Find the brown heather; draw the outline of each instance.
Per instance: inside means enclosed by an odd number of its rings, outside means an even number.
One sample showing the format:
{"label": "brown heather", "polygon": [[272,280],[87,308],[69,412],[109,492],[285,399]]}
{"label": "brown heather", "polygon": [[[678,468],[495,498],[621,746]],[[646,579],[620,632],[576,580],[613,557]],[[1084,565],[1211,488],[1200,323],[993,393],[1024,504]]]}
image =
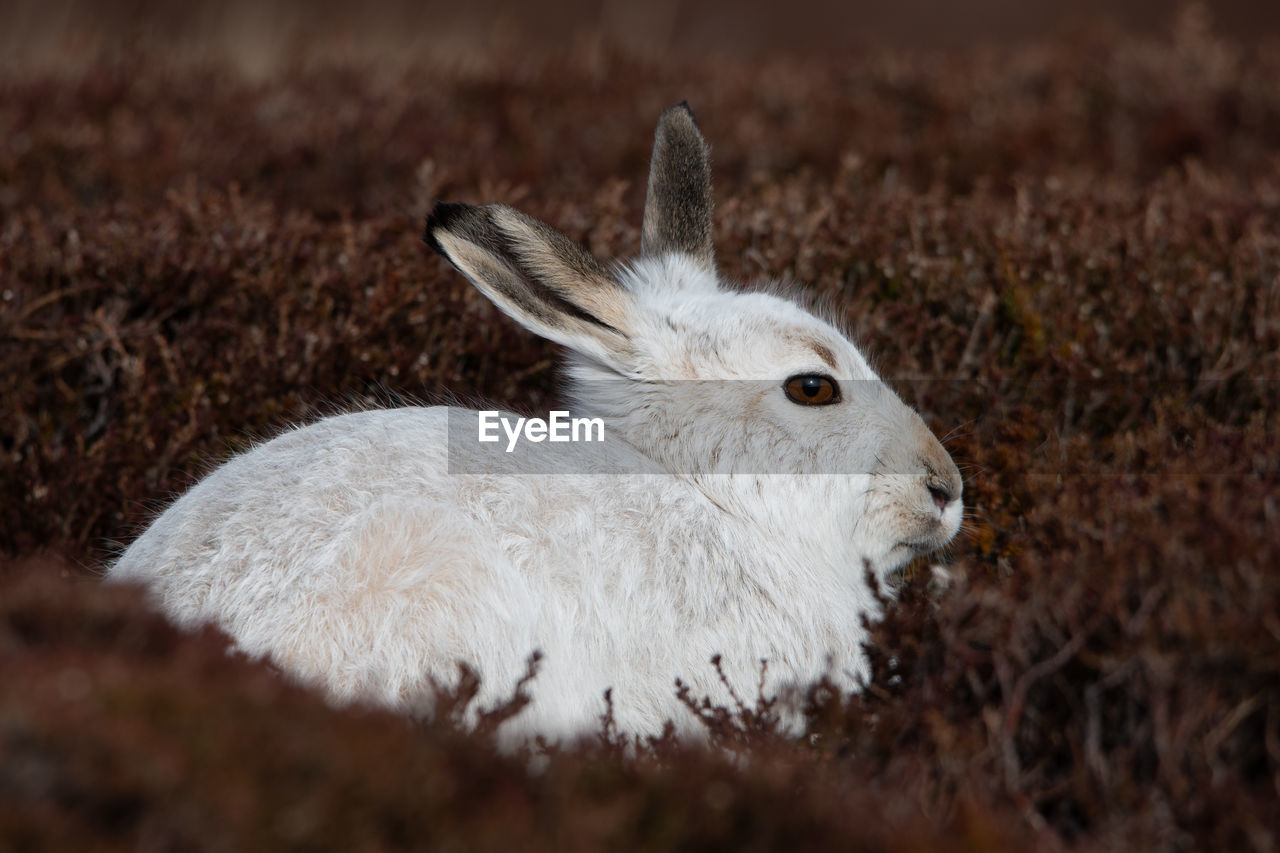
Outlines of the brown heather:
{"label": "brown heather", "polygon": [[[17,850],[518,849],[1272,849],[1280,845],[1280,176],[1280,51],[1219,39],[1189,12],[1164,36],[1081,35],[1044,44],[935,53],[648,61],[589,40],[550,60],[495,50],[472,62],[290,62],[260,77],[215,62],[117,56],[63,72],[8,70],[0,78],[0,786],[0,847]],[[148,612],[135,590],[100,587],[95,573],[164,502],[229,453],[325,412],[451,393],[544,410],[555,398],[554,347],[514,328],[419,242],[422,217],[434,199],[507,202],[557,225],[606,258],[635,252],[651,128],[662,106],[688,97],[714,147],[719,260],[729,278],[791,278],[840,311],[886,375],[946,439],[966,474],[967,529],[951,550],[952,589],[936,597],[918,572],[874,635],[874,681],[857,699],[811,692],[814,736],[797,743],[775,734],[759,708],[701,710],[723,752],[662,743],[629,758],[613,735],[534,763],[496,753],[486,736],[361,710],[334,711],[266,666],[229,656],[221,634],[182,635]]]}

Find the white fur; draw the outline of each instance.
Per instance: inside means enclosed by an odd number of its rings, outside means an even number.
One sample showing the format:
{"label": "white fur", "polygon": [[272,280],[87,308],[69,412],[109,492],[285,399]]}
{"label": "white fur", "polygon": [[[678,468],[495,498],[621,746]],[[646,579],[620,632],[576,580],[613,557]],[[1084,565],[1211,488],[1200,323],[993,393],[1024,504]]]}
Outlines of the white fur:
{"label": "white fur", "polygon": [[[168,508],[110,569],[111,579],[146,583],[163,611],[183,627],[216,622],[249,656],[265,658],[338,701],[369,701],[414,712],[429,708],[435,684],[451,683],[464,660],[482,676],[481,705],[510,694],[533,649],[544,653],[528,709],[502,726],[504,737],[567,737],[598,729],[608,687],[622,732],[657,734],[669,718],[687,732],[693,719],[674,696],[677,677],[719,703],[730,699],[709,660],[717,653],[737,694],[754,699],[762,660],[768,660],[769,694],[831,674],[847,690],[857,690],[864,671],[862,618],[878,614],[863,567],[884,575],[951,540],[960,523],[959,474],[921,419],[878,380],[859,351],[835,328],[782,297],[722,290],[713,272],[686,255],[671,253],[644,258],[614,272],[626,294],[610,296],[611,326],[625,325],[626,351],[565,332],[558,339],[577,347],[569,368],[575,415],[604,417],[611,442],[555,448],[574,457],[571,474],[519,474],[500,445],[448,445],[447,421],[469,413],[444,407],[377,410],[334,416],[281,435],[222,465]],[[781,389],[785,378],[815,371],[838,378],[846,400],[834,406],[798,406]],[[954,498],[940,510],[926,486],[928,467],[950,479]],[[499,473],[451,475],[450,463]],[[812,341],[836,356],[837,370],[823,363]]]}

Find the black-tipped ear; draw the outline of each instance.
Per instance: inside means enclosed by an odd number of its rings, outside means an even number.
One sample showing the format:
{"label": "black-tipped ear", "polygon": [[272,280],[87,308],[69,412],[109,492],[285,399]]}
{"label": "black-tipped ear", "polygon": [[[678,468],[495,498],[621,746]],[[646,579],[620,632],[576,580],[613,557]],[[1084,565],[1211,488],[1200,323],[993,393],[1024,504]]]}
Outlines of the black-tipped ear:
{"label": "black-tipped ear", "polygon": [[453,203],[439,203],[428,217],[423,240],[452,264],[498,307],[531,331],[590,356],[625,373],[632,353],[628,335],[633,304],[632,296],[586,250],[564,234],[507,206],[491,205],[478,207]]}
{"label": "black-tipped ear", "polygon": [[712,235],[713,206],[709,146],[698,129],[692,111],[685,101],[662,112],[655,135],[642,230],[642,255],[654,255],[677,251],[691,255],[710,271],[715,269]]}
{"label": "black-tipped ear", "polygon": [[423,239],[433,251],[448,259],[448,255],[442,247],[435,235],[435,231],[461,225],[465,228],[465,221],[468,211],[475,209],[468,205],[448,202],[438,202],[427,218]]}

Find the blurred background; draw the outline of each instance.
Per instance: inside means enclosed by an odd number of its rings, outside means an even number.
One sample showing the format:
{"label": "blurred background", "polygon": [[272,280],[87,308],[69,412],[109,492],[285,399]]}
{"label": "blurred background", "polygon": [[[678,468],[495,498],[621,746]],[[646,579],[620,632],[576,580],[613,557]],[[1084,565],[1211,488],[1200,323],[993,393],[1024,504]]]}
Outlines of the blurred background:
{"label": "blurred background", "polygon": [[[890,47],[954,47],[1042,40],[1085,29],[1114,28],[1129,32],[1165,31],[1180,3],[1176,0],[962,0],[898,0],[894,2],[803,0],[764,2],[652,0],[542,0],[525,3],[479,0],[461,4],[436,0],[375,0],[351,4],[334,0],[239,0],[172,3],[161,0],[8,0],[0,9],[0,63],[73,63],[77,58],[138,49],[197,60],[232,60],[249,72],[269,72],[276,61],[318,56],[389,61],[456,55],[497,44],[531,50],[557,50],[569,41],[596,38],[644,55],[755,54],[846,51]],[[1264,0],[1218,0],[1208,6],[1217,33],[1247,43],[1273,38],[1280,29],[1280,3]]]}

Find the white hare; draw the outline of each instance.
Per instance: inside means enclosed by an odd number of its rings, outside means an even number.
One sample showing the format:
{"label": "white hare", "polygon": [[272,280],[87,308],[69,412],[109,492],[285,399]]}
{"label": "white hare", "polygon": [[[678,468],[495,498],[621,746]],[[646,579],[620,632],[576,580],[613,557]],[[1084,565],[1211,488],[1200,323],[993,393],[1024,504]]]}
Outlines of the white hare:
{"label": "white hare", "polygon": [[510,441],[479,442],[476,412],[457,408],[400,408],[339,415],[287,432],[222,465],[168,508],[110,569],[110,578],[145,583],[163,611],[180,625],[216,623],[250,656],[263,657],[339,701],[366,701],[415,712],[429,707],[437,685],[453,680],[463,660],[483,678],[480,704],[510,694],[534,649],[544,654],[529,706],[500,729],[503,736],[564,738],[598,729],[609,687],[619,730],[640,735],[697,726],[675,695],[677,677],[697,695],[728,703],[728,691],[709,660],[719,653],[728,685],[745,698],[755,697],[763,660],[768,660],[766,694],[829,676],[854,691],[865,669],[863,617],[878,615],[864,572],[887,573],[948,543],[960,526],[962,483],[957,467],[920,418],[877,378],[857,348],[833,326],[782,297],[724,289],[713,261],[709,150],[685,104],[665,110],[656,131],[638,261],[608,269],[566,236],[508,207],[440,204],[428,219],[425,239],[488,298],[524,327],[572,350],[568,370],[574,416],[600,418],[606,442],[531,445],[509,454]]}

